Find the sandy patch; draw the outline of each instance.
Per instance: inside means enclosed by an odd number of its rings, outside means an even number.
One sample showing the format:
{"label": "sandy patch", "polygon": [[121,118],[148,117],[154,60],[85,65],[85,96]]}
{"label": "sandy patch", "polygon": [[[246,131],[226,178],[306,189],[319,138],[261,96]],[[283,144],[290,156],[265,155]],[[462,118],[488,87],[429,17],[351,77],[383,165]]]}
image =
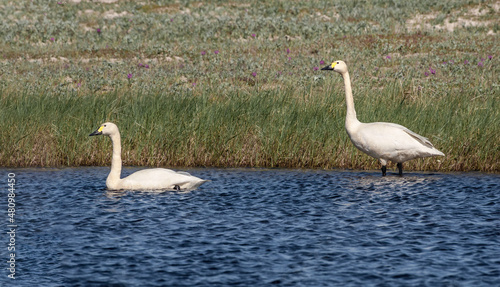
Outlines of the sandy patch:
{"label": "sandy patch", "polygon": [[113,19],[119,17],[124,17],[128,15],[129,15],[129,13],[125,11],[118,13],[113,10],[111,10],[104,12],[102,15],[103,18],[108,19]]}
{"label": "sandy patch", "polygon": [[[464,13],[460,13],[460,11],[456,11],[452,12],[444,19],[442,24],[435,25],[431,24],[439,15],[438,11],[427,14],[419,14],[406,22],[406,27],[409,31],[413,31],[423,29],[427,29],[431,30],[434,29],[452,32],[459,28],[487,26],[491,26],[495,24],[494,20],[481,19],[489,14],[492,8],[497,15],[500,10],[500,1],[498,1],[490,6],[484,6],[475,7]],[[488,34],[494,34],[493,30],[489,30]]]}

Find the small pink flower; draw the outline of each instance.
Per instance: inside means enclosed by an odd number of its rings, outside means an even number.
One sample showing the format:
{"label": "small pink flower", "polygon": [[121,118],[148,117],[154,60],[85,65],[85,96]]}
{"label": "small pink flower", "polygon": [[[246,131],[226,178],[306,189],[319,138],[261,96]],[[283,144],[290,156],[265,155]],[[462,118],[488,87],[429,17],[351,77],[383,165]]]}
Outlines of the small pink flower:
{"label": "small pink flower", "polygon": [[202,51],[201,54],[202,56],[206,54],[206,51]]}
{"label": "small pink flower", "polygon": [[424,73],[427,78],[429,75],[429,74],[430,73],[426,72]]}
{"label": "small pink flower", "polygon": [[466,60],[464,62],[465,65],[469,64],[469,62],[470,61]]}
{"label": "small pink flower", "polygon": [[251,35],[254,39],[256,36],[256,34],[254,33]]}
{"label": "small pink flower", "polygon": [[192,85],[194,87],[197,85],[196,82],[193,82]]}
{"label": "small pink flower", "polygon": [[320,69],[318,67],[314,67],[313,70],[316,71]]}
{"label": "small pink flower", "polygon": [[492,60],[492,55],[489,55],[488,58],[490,60]]}
{"label": "small pink flower", "polygon": [[150,68],[148,64],[146,64],[145,67],[147,69],[149,69]]}
{"label": "small pink flower", "polygon": [[288,48],[287,47],[286,53],[289,54],[290,53],[290,49]]}
{"label": "small pink flower", "polygon": [[288,56],[288,60],[291,60],[293,58],[289,57]]}
{"label": "small pink flower", "polygon": [[430,73],[434,75],[435,73],[436,75],[436,70],[431,68],[429,68]]}
{"label": "small pink flower", "polygon": [[320,62],[320,65],[324,65],[325,63],[322,59]]}
{"label": "small pink flower", "polygon": [[54,39],[56,38],[52,37],[51,36],[50,41],[54,42],[56,40]]}
{"label": "small pink flower", "polygon": [[128,75],[127,73],[127,78],[130,79],[131,79],[133,75],[130,73]]}
{"label": "small pink flower", "polygon": [[386,59],[391,59],[391,57],[392,56],[388,55],[387,54]]}
{"label": "small pink flower", "polygon": [[479,67],[483,67],[483,62],[479,62],[478,65]]}
{"label": "small pink flower", "polygon": [[97,28],[96,31],[99,35],[101,33],[101,29],[99,28]]}
{"label": "small pink flower", "polygon": [[219,50],[216,50],[215,49],[214,54],[218,55],[216,54],[219,54]]}
{"label": "small pink flower", "polygon": [[257,75],[257,73],[256,72],[252,72],[251,76],[252,75],[254,77],[258,76]]}

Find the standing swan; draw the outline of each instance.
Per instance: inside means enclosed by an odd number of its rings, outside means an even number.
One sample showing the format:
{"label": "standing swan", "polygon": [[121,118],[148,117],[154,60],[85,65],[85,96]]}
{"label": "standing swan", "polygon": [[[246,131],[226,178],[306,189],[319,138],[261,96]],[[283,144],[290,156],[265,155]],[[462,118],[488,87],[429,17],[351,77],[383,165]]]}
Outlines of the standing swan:
{"label": "standing swan", "polygon": [[134,190],[160,190],[164,189],[171,190],[191,190],[197,188],[206,181],[185,172],[178,172],[168,169],[160,168],[140,170],[122,179],[120,178],[122,165],[121,156],[121,140],[118,128],[114,123],[107,122],[103,124],[95,131],[88,136],[105,135],[111,137],[113,148],[111,170],[106,181],[106,185],[109,190],[121,190],[125,189]]}
{"label": "standing swan", "polygon": [[399,170],[399,175],[402,176],[402,163],[416,158],[421,158],[435,156],[445,156],[442,152],[436,149],[428,139],[413,132],[403,126],[397,124],[381,122],[367,123],[361,123],[356,117],[350,79],[346,64],[342,61],[335,61],[330,65],[321,69],[324,70],[332,70],[341,74],[344,80],[345,86],[347,111],[345,125],[348,134],[354,146],[363,152],[379,160],[382,165],[382,175],[386,176],[386,166],[388,160],[396,163]]}

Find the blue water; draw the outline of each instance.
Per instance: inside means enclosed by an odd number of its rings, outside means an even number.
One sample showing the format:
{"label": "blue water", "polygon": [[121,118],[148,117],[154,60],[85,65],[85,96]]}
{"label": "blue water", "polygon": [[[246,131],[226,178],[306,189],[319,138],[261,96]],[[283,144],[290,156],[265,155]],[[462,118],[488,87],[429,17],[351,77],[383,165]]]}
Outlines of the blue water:
{"label": "blue water", "polygon": [[[500,175],[472,173],[408,173],[402,178],[390,174],[383,179],[379,171],[336,171],[261,169],[188,169],[192,174],[212,181],[189,193],[169,192],[156,194],[137,192],[111,193],[104,188],[108,168],[92,168],[58,169],[1,169],[4,178],[3,203],[7,202],[7,172],[16,173],[16,221],[18,225],[16,237],[16,280],[9,279],[7,243],[9,239],[5,231],[0,238],[3,262],[0,286],[499,286],[500,278]],[[138,169],[126,168],[123,173],[128,174]]]}

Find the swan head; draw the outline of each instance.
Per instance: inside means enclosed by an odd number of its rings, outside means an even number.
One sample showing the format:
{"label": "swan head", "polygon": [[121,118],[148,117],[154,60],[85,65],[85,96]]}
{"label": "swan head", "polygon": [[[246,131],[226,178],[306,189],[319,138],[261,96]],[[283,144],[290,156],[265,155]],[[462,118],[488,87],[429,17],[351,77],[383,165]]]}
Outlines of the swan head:
{"label": "swan head", "polygon": [[110,136],[111,135],[118,133],[118,128],[115,124],[110,122],[105,122],[107,123],[104,123],[96,130],[89,135],[89,136],[106,135]]}
{"label": "swan head", "polygon": [[339,73],[343,74],[347,72],[347,65],[342,61],[338,60],[336,61],[335,61],[331,64],[321,69],[322,70],[332,70]]}

